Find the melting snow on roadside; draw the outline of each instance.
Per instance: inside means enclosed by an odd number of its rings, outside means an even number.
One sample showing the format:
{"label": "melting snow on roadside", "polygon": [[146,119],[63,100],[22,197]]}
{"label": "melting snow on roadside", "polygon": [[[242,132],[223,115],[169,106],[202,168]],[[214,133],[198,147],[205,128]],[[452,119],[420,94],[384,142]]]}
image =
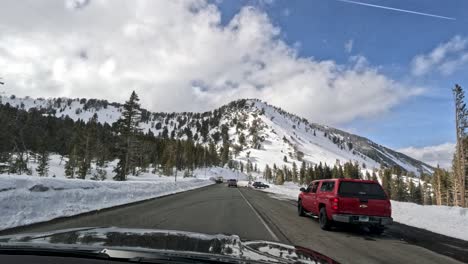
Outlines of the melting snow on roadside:
{"label": "melting snow on roadside", "polygon": [[[454,207],[447,206],[425,205],[425,206],[407,202],[392,201],[392,216],[396,222],[424,229],[444,235],[461,239],[468,241],[468,208]],[[262,190],[280,196],[277,198],[287,197],[291,199],[296,200],[298,196],[300,186],[291,182],[285,182],[283,186],[279,185],[269,184],[270,188]]]}
{"label": "melting snow on roadside", "polygon": [[156,176],[122,182],[51,178],[19,175],[0,175],[0,230],[50,220],[58,217],[75,215],[86,212],[143,200],[193,189],[209,185],[214,182],[205,179],[187,178],[179,177],[175,183],[173,177],[160,177]]}
{"label": "melting snow on roadside", "polygon": [[408,225],[417,227],[441,234],[461,239],[468,241],[468,208],[445,206],[427,205],[425,206],[412,203],[393,201],[392,199],[392,215],[395,221]]}

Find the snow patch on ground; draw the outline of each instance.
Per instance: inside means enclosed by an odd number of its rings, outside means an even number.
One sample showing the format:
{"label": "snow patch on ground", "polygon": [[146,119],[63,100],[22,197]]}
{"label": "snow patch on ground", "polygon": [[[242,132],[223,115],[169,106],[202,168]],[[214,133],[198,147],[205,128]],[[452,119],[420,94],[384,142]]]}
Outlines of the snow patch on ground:
{"label": "snow patch on ground", "polygon": [[291,182],[285,182],[284,185],[278,185],[267,183],[269,187],[270,188],[262,189],[263,191],[271,193],[276,194],[290,198],[294,200],[297,200],[299,193],[300,186],[295,183]]}
{"label": "snow patch on ground", "polygon": [[396,222],[428,230],[437,233],[461,239],[468,241],[468,208],[464,208],[452,206],[420,205],[412,203],[392,201],[392,216]]}
{"label": "snow patch on ground", "polygon": [[189,178],[178,178],[176,183],[173,177],[154,177],[143,179],[139,177],[138,181],[131,180],[123,182],[51,178],[22,175],[0,175],[0,230],[50,220],[58,217],[69,216],[91,211],[162,196],[198,188],[213,184],[213,182],[205,179]]}
{"label": "snow patch on ground", "polygon": [[[395,222],[427,230],[444,235],[468,241],[468,208],[430,205],[419,205],[414,203],[393,201],[392,199],[392,216]],[[286,197],[296,201],[300,192],[299,190],[301,186],[291,182],[285,182],[284,185],[279,185],[269,184],[270,188],[264,189],[261,190],[280,196],[278,198]]]}

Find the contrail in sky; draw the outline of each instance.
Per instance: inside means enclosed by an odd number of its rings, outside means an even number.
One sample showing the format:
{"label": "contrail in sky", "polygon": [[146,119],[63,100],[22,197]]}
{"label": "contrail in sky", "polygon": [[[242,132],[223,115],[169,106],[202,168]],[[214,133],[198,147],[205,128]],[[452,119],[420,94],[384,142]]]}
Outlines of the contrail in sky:
{"label": "contrail in sky", "polygon": [[395,8],[384,6],[371,4],[360,2],[353,1],[349,0],[335,0],[337,1],[360,5],[371,7],[379,8],[384,9],[395,11],[403,12],[413,14],[419,15],[426,16],[443,19],[452,20],[456,20],[456,18],[450,17],[441,16],[437,15],[419,12],[408,10]]}

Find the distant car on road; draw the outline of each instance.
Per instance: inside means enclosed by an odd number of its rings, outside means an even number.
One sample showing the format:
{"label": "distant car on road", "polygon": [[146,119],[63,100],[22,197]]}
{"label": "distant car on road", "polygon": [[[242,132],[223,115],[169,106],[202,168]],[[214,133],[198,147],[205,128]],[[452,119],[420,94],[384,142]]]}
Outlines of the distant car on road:
{"label": "distant car on road", "polygon": [[269,185],[265,184],[261,182],[254,182],[252,186],[255,188],[269,188]]}
{"label": "distant car on road", "polygon": [[237,187],[237,180],[235,179],[231,179],[227,180],[228,187]]}
{"label": "distant car on road", "polygon": [[306,188],[301,188],[298,200],[298,214],[301,216],[309,215],[318,216],[321,229],[328,230],[334,223],[338,222],[362,225],[368,226],[370,231],[377,234],[383,233],[385,225],[392,224],[393,220],[391,216],[391,204],[389,199],[380,184],[376,181],[352,179],[326,179],[314,181]]}
{"label": "distant car on road", "polygon": [[215,179],[215,183],[219,184],[223,183],[223,178],[221,177],[219,177]]}

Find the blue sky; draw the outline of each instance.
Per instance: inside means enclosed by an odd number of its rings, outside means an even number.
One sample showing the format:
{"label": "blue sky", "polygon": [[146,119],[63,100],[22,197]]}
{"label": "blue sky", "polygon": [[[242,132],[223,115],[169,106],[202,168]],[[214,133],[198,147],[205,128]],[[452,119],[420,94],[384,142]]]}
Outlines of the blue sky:
{"label": "blue sky", "polygon": [[[396,0],[362,1],[368,3],[456,18],[449,20],[357,5],[333,0],[291,1],[222,1],[219,5],[223,15],[223,21],[228,21],[245,5],[254,5],[268,13],[272,23],[281,29],[281,38],[289,44],[298,46],[299,55],[305,57],[313,57],[318,60],[333,60],[341,64],[349,63],[349,56],[358,55],[365,56],[371,65],[378,67],[379,71],[394,79],[421,86],[426,89],[424,93],[404,101],[387,113],[375,118],[358,119],[341,127],[368,137],[380,143],[396,148],[411,146],[420,147],[454,141],[453,105],[450,88],[456,83],[468,84],[467,67],[464,66],[447,76],[436,73],[420,76],[411,75],[411,62],[416,55],[428,53],[440,44],[448,41],[456,35],[468,36],[468,17],[466,13],[468,9],[468,1],[440,1]],[[345,52],[344,45],[350,39],[353,43],[351,53]]]}

